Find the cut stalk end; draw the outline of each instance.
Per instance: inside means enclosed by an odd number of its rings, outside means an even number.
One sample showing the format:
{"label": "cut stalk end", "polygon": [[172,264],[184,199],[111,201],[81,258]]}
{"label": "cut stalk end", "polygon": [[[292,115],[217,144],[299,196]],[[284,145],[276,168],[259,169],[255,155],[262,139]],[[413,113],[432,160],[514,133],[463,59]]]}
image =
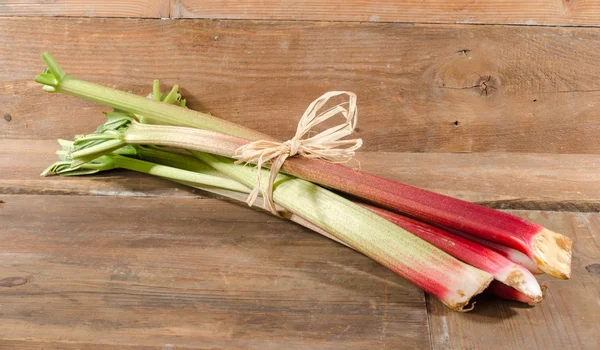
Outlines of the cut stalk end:
{"label": "cut stalk end", "polygon": [[475,276],[474,281],[465,281],[463,286],[464,287],[453,291],[453,295],[446,298],[439,298],[445,305],[454,310],[460,312],[468,312],[474,309],[475,302],[471,302],[472,298],[482,293],[490,284],[494,280],[493,276],[482,271]]}
{"label": "cut stalk end", "polygon": [[493,281],[484,293],[495,296],[503,299],[516,301],[528,304],[533,306],[541,303],[548,287],[544,285],[541,286],[542,296],[541,298],[533,299],[524,294],[517,290],[498,281]]}
{"label": "cut stalk end", "polygon": [[501,282],[515,289],[530,299],[533,303],[537,303],[541,302],[543,295],[542,290],[534,276],[526,269],[520,265],[514,264],[508,269],[507,269],[498,274],[503,275],[501,279],[496,278]]}
{"label": "cut stalk end", "polygon": [[534,256],[532,257],[539,267],[547,274],[560,279],[569,279],[571,272],[572,243],[571,239],[561,234],[560,234],[544,228],[533,237],[533,246]]}

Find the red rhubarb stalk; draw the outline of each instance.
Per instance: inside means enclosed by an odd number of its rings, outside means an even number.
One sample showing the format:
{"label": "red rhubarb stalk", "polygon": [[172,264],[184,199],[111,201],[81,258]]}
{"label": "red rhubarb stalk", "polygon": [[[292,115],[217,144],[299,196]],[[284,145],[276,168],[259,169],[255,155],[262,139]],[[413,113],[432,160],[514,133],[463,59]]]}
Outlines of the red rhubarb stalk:
{"label": "red rhubarb stalk", "polygon": [[512,248],[495,243],[489,241],[484,239],[455,230],[444,228],[445,229],[453,234],[458,235],[472,241],[489,248],[495,251],[503,256],[508,259],[522,266],[527,269],[534,274],[542,274],[543,272],[529,257],[517,250]]}
{"label": "red rhubarb stalk", "polygon": [[465,238],[453,234],[442,229],[404,216],[381,208],[363,204],[364,207],[437,247],[460,260],[489,273],[497,280],[516,289],[536,302],[542,299],[542,292],[534,276],[524,267],[511,261],[495,251]]}
{"label": "red rhubarb stalk", "polygon": [[[451,308],[461,311],[469,311],[465,308],[472,296],[481,293],[493,279],[492,275],[460,261],[445,253],[441,250],[379,216],[332,192],[306,181],[285,175],[279,174],[274,188],[273,197],[275,203],[310,222],[336,238],[390,269],[439,299]],[[228,158],[211,155],[207,153],[192,152],[210,166],[250,188],[254,187],[257,181],[255,172],[250,168],[235,164]],[[261,170],[267,176],[267,170]]]}
{"label": "red rhubarb stalk", "polygon": [[[535,305],[540,303],[542,301],[543,297],[535,300],[522,293],[515,289],[500,282],[495,280],[488,287],[484,292],[486,294],[495,296],[504,299],[517,301],[531,305]],[[542,292],[542,295],[545,294],[547,287],[543,285],[541,288]]]}
{"label": "red rhubarb stalk", "polygon": [[552,276],[563,279],[569,279],[571,270],[571,240],[567,237],[549,230],[541,226],[510,214],[454,198],[395,182],[335,164],[300,158],[291,158],[283,165],[282,171],[362,198],[383,207],[415,217],[421,220],[445,226],[474,235],[505,246],[511,247],[525,254],[535,262],[541,270]]}
{"label": "red rhubarb stalk", "polygon": [[[462,231],[519,250],[531,258],[544,272],[556,277],[566,279],[570,277],[571,253],[571,239],[538,225],[512,215],[464,201],[381,178],[332,163],[296,157],[288,159],[283,166],[282,171],[300,178],[363,198],[380,206],[430,222]],[[98,102],[143,118],[147,122],[180,126],[211,130],[251,140],[275,140],[269,136],[237,124],[220,119],[208,114],[193,111],[80,80],[67,75],[49,53],[41,55],[49,68],[35,78],[49,92],[59,92]]]}

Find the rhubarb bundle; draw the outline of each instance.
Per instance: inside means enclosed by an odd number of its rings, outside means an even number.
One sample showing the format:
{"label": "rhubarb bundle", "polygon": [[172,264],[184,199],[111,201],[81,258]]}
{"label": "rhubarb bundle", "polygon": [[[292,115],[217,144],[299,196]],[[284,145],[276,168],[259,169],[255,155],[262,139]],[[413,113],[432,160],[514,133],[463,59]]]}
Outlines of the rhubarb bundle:
{"label": "rhubarb bundle", "polygon": [[[187,109],[176,85],[168,94],[162,94],[156,80],[149,99],[80,80],[67,75],[49,54],[43,53],[43,58],[49,68],[35,78],[49,92],[64,93],[111,106],[115,111],[107,114],[107,122],[90,134],[76,137],[74,142],[60,141],[62,148],[58,153],[61,159],[42,174],[85,175],[114,168],[123,168],[150,174],[239,200],[256,187],[273,199],[277,213],[361,252],[405,278],[455,310],[465,311],[472,297],[484,291],[492,280],[501,285],[490,290],[509,299],[538,303],[542,300],[542,290],[531,273],[542,271],[552,276],[565,279],[570,276],[571,244],[569,238],[517,217],[492,209],[377,177],[326,161],[296,157],[282,157],[280,173],[271,172],[274,182],[264,183],[257,180],[256,171],[267,179],[269,170],[235,164],[233,158],[241,148],[256,140],[277,141],[263,134],[213,116]],[[330,190],[338,190],[352,197],[347,198]],[[341,107],[333,112],[350,113]],[[273,162],[267,162],[263,166],[271,166]]]}

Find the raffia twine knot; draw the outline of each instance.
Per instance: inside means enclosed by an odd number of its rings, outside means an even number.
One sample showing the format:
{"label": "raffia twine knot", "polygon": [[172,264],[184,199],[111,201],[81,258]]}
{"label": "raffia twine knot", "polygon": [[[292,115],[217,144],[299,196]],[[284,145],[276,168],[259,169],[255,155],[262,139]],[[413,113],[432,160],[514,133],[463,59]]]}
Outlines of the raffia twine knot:
{"label": "raffia twine knot", "polygon": [[[253,205],[261,190],[261,168],[270,162],[270,173],[266,189],[263,193],[265,205],[273,214],[278,215],[273,199],[273,185],[278,173],[287,158],[295,156],[300,156],[313,159],[323,159],[335,163],[344,163],[353,159],[356,150],[362,146],[362,139],[341,140],[345,137],[353,133],[357,123],[358,116],[356,102],[357,98],[354,93],[345,91],[331,91],[322,95],[310,104],[299,121],[295,136],[290,140],[283,142],[260,140],[249,143],[237,149],[234,156],[237,160],[235,164],[244,163],[252,163],[257,165],[257,182],[246,201],[249,206]],[[312,128],[339,114],[344,117],[344,122],[309,137],[304,138]],[[324,111],[320,111],[331,98],[341,95],[348,95],[348,101],[336,105]]]}

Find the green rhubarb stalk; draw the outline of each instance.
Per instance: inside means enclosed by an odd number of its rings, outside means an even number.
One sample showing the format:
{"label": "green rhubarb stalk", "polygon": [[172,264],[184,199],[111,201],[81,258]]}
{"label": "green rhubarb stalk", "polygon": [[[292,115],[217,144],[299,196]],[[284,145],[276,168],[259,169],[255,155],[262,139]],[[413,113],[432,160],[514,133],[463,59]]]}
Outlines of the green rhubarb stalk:
{"label": "green rhubarb stalk", "polygon": [[[200,172],[207,175],[216,176],[229,180],[231,179],[215,169],[209,166],[197,158],[177,152],[157,147],[138,146],[136,156],[144,160],[154,163],[194,172]],[[210,186],[196,182],[191,182],[183,178],[178,180],[171,178],[170,180],[209,192],[242,202],[246,202],[247,196],[251,190],[247,187],[240,184],[245,190],[232,190],[227,188]],[[312,223],[297,215],[284,210],[277,205],[277,210],[281,216],[286,218],[322,235],[344,245],[348,245]]]}
{"label": "green rhubarb stalk", "polygon": [[[392,210],[407,214],[425,221],[459,230],[519,250],[531,258],[542,270],[550,275],[564,279],[569,278],[571,269],[571,242],[569,238],[538,225],[512,215],[464,201],[398,183],[324,161],[311,160],[299,157],[287,159],[282,168],[282,172],[357,196]],[[140,121],[156,124],[164,124],[216,131],[250,140],[274,140],[271,137],[231,122],[214,117],[210,115],[181,108],[174,105],[146,99],[142,97],[80,80],[67,75],[50,54],[45,53],[41,56],[49,67],[34,79],[44,85],[44,91],[63,93],[98,102],[140,117]]]}
{"label": "green rhubarb stalk", "polygon": [[[250,192],[245,186],[236,181],[213,174],[206,174],[201,172],[184,170],[129,157],[119,154],[108,154],[95,159],[88,163],[74,165],[68,154],[68,149],[73,146],[71,142],[64,140],[58,140],[63,149],[57,152],[62,161],[53,164],[43,171],[41,175],[45,176],[51,173],[65,176],[82,175],[87,175],[102,171],[118,168],[126,169],[140,172],[176,181],[183,181],[221,188],[233,191],[244,192]],[[136,151],[126,153],[131,155]]]}
{"label": "green rhubarb stalk", "polygon": [[68,76],[49,53],[43,53],[42,57],[48,68],[42,73],[35,77],[35,81],[44,85],[44,90],[48,92],[58,92],[97,102],[134,115],[140,115],[147,118],[147,122],[192,127],[216,131],[229,130],[233,134],[248,138],[252,136],[250,130],[235,123],[223,120],[208,114],[180,108],[174,104],[161,103],[157,100],[150,100],[144,97],[121,91],[85,81]]}
{"label": "green rhubarb stalk", "polygon": [[[457,260],[436,247],[422,240],[403,229],[350,201],[330,191],[309,182],[279,173],[276,179],[273,194],[274,201],[287,210],[303,218],[357,250],[385,266],[439,299],[450,308],[461,311],[466,311],[465,307],[471,298],[485,289],[494,277],[489,274]],[[232,159],[194,151],[194,155],[212,167],[250,188],[256,185],[256,175],[253,169],[234,164]],[[267,177],[267,170],[261,169]]]}
{"label": "green rhubarb stalk", "polygon": [[[132,147],[126,147],[117,151],[106,154],[87,163],[74,165],[73,160],[69,158],[69,151],[73,146],[73,142],[65,140],[58,140],[63,150],[56,151],[61,160],[46,168],[41,175],[46,176],[52,173],[63,176],[91,175],[103,171],[120,168],[156,176],[235,200],[245,202],[247,197],[251,190],[238,182],[229,178],[196,158],[176,152],[150,146]],[[335,241],[347,246],[348,245],[299,216],[285,211],[279,207],[280,215]],[[130,158],[132,155],[141,159]]]}
{"label": "green rhubarb stalk", "polygon": [[245,143],[243,139],[220,133],[206,130],[191,128],[157,125],[144,124],[136,122],[131,117],[118,112],[107,113],[108,121],[95,132],[91,134],[77,137],[73,145],[70,155],[74,162],[74,166],[88,162],[98,157],[111,152],[127,145],[151,145],[177,147],[187,149],[192,149],[232,157],[236,149]]}
{"label": "green rhubarb stalk", "polygon": [[[542,299],[542,292],[536,280],[525,267],[513,262],[499,253],[492,250],[487,245],[474,242],[454,236],[450,233],[423,223],[419,222],[379,208],[358,203],[363,207],[376,214],[390,221],[443,250],[454,257],[493,275],[495,279],[516,289],[513,294],[528,298],[530,304],[540,303]],[[188,170],[208,172],[207,165],[201,161],[191,156],[158,148],[145,148],[140,148],[139,156],[150,161]],[[329,233],[289,212],[278,210],[283,216],[287,212],[290,219],[325,236],[352,248],[352,247],[337,239]],[[247,196],[243,193],[225,190],[208,190],[215,193],[244,202]],[[245,193],[249,193],[250,189],[246,188]],[[504,294],[499,296],[505,298]]]}

